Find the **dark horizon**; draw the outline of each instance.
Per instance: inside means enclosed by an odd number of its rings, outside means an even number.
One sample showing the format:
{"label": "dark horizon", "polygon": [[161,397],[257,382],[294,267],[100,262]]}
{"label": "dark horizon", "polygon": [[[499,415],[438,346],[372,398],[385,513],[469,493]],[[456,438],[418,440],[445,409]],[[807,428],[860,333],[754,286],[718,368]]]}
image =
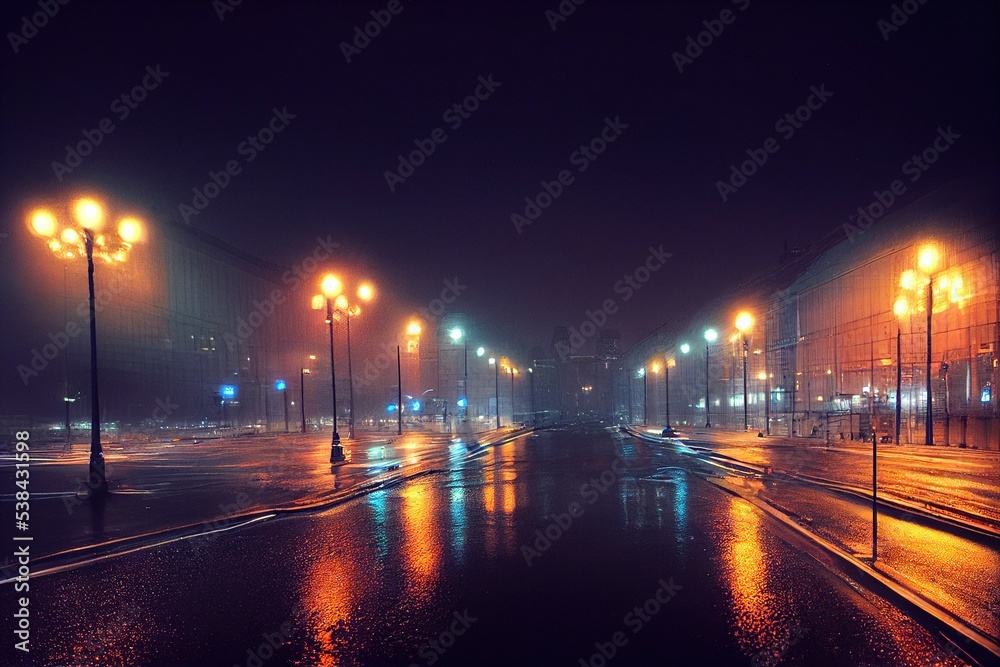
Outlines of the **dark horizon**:
{"label": "dark horizon", "polygon": [[[307,255],[316,237],[330,235],[354,262],[413,312],[434,298],[443,280],[457,278],[470,287],[455,307],[487,326],[491,336],[528,348],[549,343],[554,325],[576,326],[606,298],[622,299],[614,286],[659,247],[672,255],[606,324],[621,331],[626,347],[665,323],[682,324],[703,305],[778,262],[785,248],[805,247],[840,228],[899,178],[907,187],[889,213],[953,180],[997,168],[995,7],[987,3],[923,4],[895,30],[886,28],[892,4],[761,4],[743,1],[717,4],[584,3],[562,21],[545,14],[558,4],[520,3],[486,8],[449,3],[400,3],[401,8],[348,62],[341,45],[387,4],[242,4],[219,15],[212,3],[63,5],[25,44],[9,45],[4,64],[3,138],[7,148],[2,181],[7,236],[2,241],[5,284],[14,287],[21,245],[34,242],[22,225],[25,205],[88,191],[189,224],[256,256],[287,267]],[[93,137],[105,118],[114,128],[68,173],[66,147]],[[41,291],[4,289],[8,313],[38,307]],[[953,144],[924,170],[911,162],[950,128]],[[435,148],[401,183],[398,159],[430,141]],[[14,32],[37,3],[5,6],[3,25]],[[526,201],[547,191],[557,196],[526,225]],[[258,150],[247,138],[270,124],[281,131]],[[224,185],[215,197],[194,201],[213,173]],[[132,106],[120,97],[146,81],[145,99]],[[479,90],[476,110],[462,114],[451,107]],[[600,155],[579,150],[603,132],[608,141]],[[756,156],[757,165],[743,183],[731,170]],[[16,326],[13,337],[29,349],[35,337]],[[712,32],[710,44],[694,48],[686,39]],[[808,121],[784,117],[808,108]]]}

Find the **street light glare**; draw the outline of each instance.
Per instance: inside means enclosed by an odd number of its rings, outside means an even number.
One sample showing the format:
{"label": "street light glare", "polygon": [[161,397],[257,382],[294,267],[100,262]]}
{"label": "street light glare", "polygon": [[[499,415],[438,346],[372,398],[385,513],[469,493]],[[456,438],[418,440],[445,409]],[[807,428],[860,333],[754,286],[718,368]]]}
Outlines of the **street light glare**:
{"label": "street light glare", "polygon": [[408,325],[407,330],[407,335],[415,336],[420,335],[422,329],[421,328],[420,324],[416,322],[413,322]]}
{"label": "street light glare", "polygon": [[312,297],[311,302],[311,308],[314,310],[320,310],[324,307],[326,299],[323,294],[317,294]]}
{"label": "street light glare", "polygon": [[78,242],[80,237],[78,233],[75,229],[71,228],[64,228],[60,234],[60,238],[63,243],[70,244],[74,244]]}
{"label": "street light glare", "polygon": [[134,243],[140,240],[142,233],[142,225],[137,219],[131,218],[126,218],[119,223],[118,230],[119,237],[126,243]]}
{"label": "street light glare", "polygon": [[36,235],[43,238],[51,237],[56,233],[57,222],[55,217],[47,210],[38,210],[31,215],[30,224],[31,231]]}
{"label": "street light glare", "polygon": [[690,345],[687,343],[682,343],[680,347],[680,351],[684,354],[688,354],[690,351]]}
{"label": "street light glare", "polygon": [[340,294],[342,290],[342,284],[338,277],[332,274],[326,274],[321,281],[321,288],[327,297],[334,297]]}
{"label": "street light glare", "polygon": [[462,338],[463,334],[462,330],[458,328],[454,328],[449,332],[449,336],[456,342]]}
{"label": "street light glare", "polygon": [[753,319],[750,313],[745,311],[738,314],[735,321],[735,326],[740,332],[744,332],[750,329],[753,324]]}
{"label": "street light glare", "polygon": [[908,301],[905,297],[901,297],[897,299],[893,307],[893,311],[896,316],[901,317],[905,315],[909,312],[909,306]]}
{"label": "street light glare", "polygon": [[476,353],[478,357],[480,357],[484,356],[485,352],[485,348],[481,346],[477,348]]}
{"label": "street light glare", "polygon": [[337,309],[342,310],[346,310],[348,306],[348,301],[345,295],[341,294],[336,297],[334,301],[334,305]]}
{"label": "street light glare", "polygon": [[365,301],[372,299],[374,295],[374,291],[372,286],[366,283],[361,285],[358,289],[358,297]]}
{"label": "street light glare", "polygon": [[488,362],[490,365],[494,365],[496,363],[496,359],[494,357],[490,357],[488,360]]}
{"label": "street light glare", "polygon": [[87,229],[95,229],[99,228],[103,220],[103,209],[97,201],[89,198],[81,198],[75,202],[73,209],[74,216],[81,226]]}
{"label": "street light glare", "polygon": [[920,249],[918,256],[918,265],[923,272],[927,273],[932,273],[937,267],[939,260],[939,251],[935,245],[927,245]]}
{"label": "street light glare", "polygon": [[707,342],[713,342],[718,338],[718,334],[715,330],[710,328],[704,332],[704,337]]}
{"label": "street light glare", "polygon": [[659,371],[660,367],[658,363],[653,363],[650,368],[651,372],[656,373]]}

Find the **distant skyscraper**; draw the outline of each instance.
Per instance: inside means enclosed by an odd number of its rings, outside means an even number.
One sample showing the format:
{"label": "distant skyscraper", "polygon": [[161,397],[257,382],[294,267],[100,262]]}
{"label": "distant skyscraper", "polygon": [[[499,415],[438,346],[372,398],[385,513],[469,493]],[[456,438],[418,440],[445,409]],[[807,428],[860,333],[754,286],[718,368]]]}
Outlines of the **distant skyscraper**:
{"label": "distant skyscraper", "polygon": [[601,330],[599,334],[597,342],[596,355],[598,359],[606,360],[617,359],[621,357],[622,348],[621,343],[621,333],[617,330]]}

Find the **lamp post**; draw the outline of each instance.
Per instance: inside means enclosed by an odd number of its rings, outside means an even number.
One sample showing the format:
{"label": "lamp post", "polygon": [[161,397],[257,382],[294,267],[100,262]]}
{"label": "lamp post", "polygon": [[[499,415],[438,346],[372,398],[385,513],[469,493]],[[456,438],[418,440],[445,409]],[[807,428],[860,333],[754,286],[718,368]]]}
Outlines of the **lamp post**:
{"label": "lamp post", "polygon": [[743,387],[743,399],[744,431],[748,430],[748,408],[747,385],[748,342],[746,336],[746,332],[753,326],[753,319],[750,313],[744,311],[738,314],[735,321],[735,325],[741,335],[742,347]]}
{"label": "lamp post", "polygon": [[507,367],[507,371],[510,375],[510,425],[514,426],[514,376],[517,375],[517,369],[509,365]]}
{"label": "lamp post", "polygon": [[463,330],[457,327],[450,330],[449,335],[453,342],[457,343],[458,341],[463,340],[463,352],[464,356],[463,369],[463,378],[459,383],[459,417],[460,421],[459,426],[460,431],[463,432],[467,429],[468,405],[468,392],[467,388],[468,380],[468,339]]}
{"label": "lamp post", "polygon": [[91,388],[91,440],[88,483],[94,497],[105,494],[108,489],[104,456],[100,438],[100,417],[95,308],[94,265],[95,255],[109,264],[124,262],[131,246],[140,240],[143,234],[141,221],[127,216],[118,222],[116,239],[100,233],[105,217],[104,207],[92,198],[80,198],[73,203],[71,212],[74,223],[61,227],[55,215],[47,209],[34,210],[29,216],[28,225],[33,234],[47,240],[47,245],[56,256],[66,259],[86,255],[88,268]]}
{"label": "lamp post", "polygon": [[495,392],[496,414],[496,428],[500,430],[500,420],[499,397],[499,364],[494,357],[490,357],[488,361],[489,364],[494,366],[495,372]]}
{"label": "lamp post", "polygon": [[[312,373],[310,369],[302,367],[300,370],[300,399],[301,421],[301,432],[306,434],[306,421],[304,401],[304,386],[305,376]],[[315,359],[315,355],[310,355],[310,359]]]}
{"label": "lamp post", "polygon": [[710,344],[716,340],[718,335],[715,330],[710,328],[704,332],[704,336],[706,343],[706,398],[705,402],[706,406],[706,428],[712,427],[710,415],[710,383],[709,370],[710,348]]}
{"label": "lamp post", "polygon": [[[339,432],[337,428],[337,405],[334,346],[334,316],[344,316],[347,322],[347,340],[349,396],[349,439],[354,437],[353,386],[350,338],[350,317],[360,314],[360,306],[351,304],[343,293],[343,284],[339,278],[332,274],[327,274],[321,281],[322,294],[314,296],[312,302],[314,309],[322,309],[325,300],[326,310],[326,321],[329,327],[331,363],[331,382],[333,397],[333,431],[330,461],[334,463],[346,460],[344,455]],[[368,301],[374,296],[374,290],[369,284],[362,284],[357,291],[359,300]]]}
{"label": "lamp post", "polygon": [[278,379],[275,383],[275,389],[282,392],[283,398],[283,403],[284,411],[283,409],[284,421],[284,432],[289,433],[289,417],[288,412],[287,389],[287,383],[283,380]]}
{"label": "lamp post", "polygon": [[533,428],[536,424],[536,415],[534,407],[534,392],[533,367],[528,367],[529,377],[529,401],[531,413],[531,425]]}
{"label": "lamp post", "polygon": [[638,374],[642,377],[643,383],[643,424],[644,426],[648,425],[647,414],[648,409],[647,392],[647,380],[645,367],[640,367]]}
{"label": "lamp post", "polygon": [[669,404],[670,400],[669,393],[669,371],[671,367],[676,365],[676,361],[673,359],[669,359],[665,358],[664,371],[664,387],[665,409],[665,423],[666,428],[671,428],[670,424],[671,424],[669,412]]}
{"label": "lamp post", "polygon": [[933,405],[931,368],[932,346],[932,324],[933,298],[935,271],[938,267],[940,258],[938,248],[933,244],[923,247],[918,253],[918,265],[927,277],[926,297],[926,397],[925,434],[925,443],[933,446]]}
{"label": "lamp post", "polygon": [[[766,371],[761,371],[758,375],[758,379],[765,382],[765,426],[766,434],[770,437],[770,391],[768,375]],[[760,433],[757,435],[761,436],[764,435]]]}
{"label": "lamp post", "polygon": [[[687,342],[683,342],[679,347],[680,352],[684,355],[689,354],[691,347]],[[688,376],[682,376],[682,388],[684,384],[683,379]],[[692,415],[692,423],[694,421]]]}
{"label": "lamp post", "polygon": [[[904,291],[896,300],[892,310],[899,318],[920,311],[919,290],[926,289],[923,306],[926,320],[926,355],[925,378],[926,388],[925,443],[933,446],[933,398],[932,375],[932,315],[935,304],[934,293],[936,280],[938,289],[945,292],[945,308],[950,301],[960,304],[970,297],[965,289],[961,275],[957,273],[946,277],[941,277],[941,254],[936,244],[930,243],[921,247],[917,254],[917,270],[908,269],[901,274],[900,286]],[[912,305],[904,292],[912,291],[916,297]],[[897,389],[897,404],[901,400]]]}
{"label": "lamp post", "polygon": [[400,346],[397,344],[397,401],[399,408],[397,416],[397,435],[402,435],[402,396],[401,373],[401,361]]}

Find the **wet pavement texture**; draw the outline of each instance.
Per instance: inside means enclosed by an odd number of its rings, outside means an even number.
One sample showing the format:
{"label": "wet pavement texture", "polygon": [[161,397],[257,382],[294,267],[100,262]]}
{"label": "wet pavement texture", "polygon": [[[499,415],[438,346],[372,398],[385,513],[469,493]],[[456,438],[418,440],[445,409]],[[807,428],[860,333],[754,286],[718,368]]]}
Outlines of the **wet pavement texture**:
{"label": "wet pavement texture", "polygon": [[904,665],[963,664],[942,641],[877,596],[833,574],[780,538],[784,529],[758,509],[691,472],[689,458],[603,429],[578,427],[540,432],[453,462],[452,466],[382,487],[327,510],[272,518],[242,529],[164,544],[31,580],[32,650],[30,663],[13,653],[10,640],[0,647],[2,664],[77,665],[469,665]]}

